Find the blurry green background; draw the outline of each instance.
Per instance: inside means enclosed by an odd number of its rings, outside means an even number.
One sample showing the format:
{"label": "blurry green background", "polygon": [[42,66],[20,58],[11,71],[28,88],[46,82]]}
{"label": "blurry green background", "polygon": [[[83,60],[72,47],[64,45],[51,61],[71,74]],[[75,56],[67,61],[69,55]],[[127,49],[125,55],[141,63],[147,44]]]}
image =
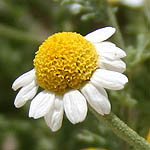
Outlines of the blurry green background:
{"label": "blurry green background", "polygon": [[146,137],[147,134],[150,127],[150,4],[149,0],[146,0],[146,4],[137,8],[129,7],[116,3],[111,6],[104,0],[51,0],[0,0],[0,150],[79,150],[91,147],[101,150],[132,150],[132,147],[120,139],[106,126],[100,122],[89,112],[86,120],[82,123],[75,125],[73,125],[64,117],[62,128],[58,132],[54,133],[47,127],[43,119],[35,120],[28,118],[28,110],[30,102],[20,109],[15,108],[13,103],[17,93],[12,90],[11,86],[14,80],[23,73],[33,68],[32,62],[34,55],[42,41],[53,33],[63,31],[75,31],[84,35],[96,29],[107,26],[113,26],[120,29],[110,40],[117,44],[117,46],[121,47],[127,52],[127,56],[125,59],[127,66],[127,71],[124,73],[129,77],[129,82],[124,90],[114,92],[108,91],[112,106],[112,111],[132,128],[138,132],[141,136]]}

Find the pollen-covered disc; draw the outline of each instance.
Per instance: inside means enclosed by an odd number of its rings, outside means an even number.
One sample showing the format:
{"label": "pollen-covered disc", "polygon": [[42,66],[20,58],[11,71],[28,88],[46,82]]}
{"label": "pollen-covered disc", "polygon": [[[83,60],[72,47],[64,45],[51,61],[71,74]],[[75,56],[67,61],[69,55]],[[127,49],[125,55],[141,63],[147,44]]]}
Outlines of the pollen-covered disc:
{"label": "pollen-covered disc", "polygon": [[69,89],[76,89],[80,88],[85,81],[89,80],[92,75],[92,74],[96,69],[98,65],[97,64],[98,56],[95,47],[91,42],[87,41],[84,37],[79,34],[70,32],[63,32],[61,33],[57,33],[49,37],[39,48],[39,49],[36,53],[36,55],[34,60],[34,64],[36,72],[37,81],[41,87],[45,89],[50,90],[57,92],[64,92]]}

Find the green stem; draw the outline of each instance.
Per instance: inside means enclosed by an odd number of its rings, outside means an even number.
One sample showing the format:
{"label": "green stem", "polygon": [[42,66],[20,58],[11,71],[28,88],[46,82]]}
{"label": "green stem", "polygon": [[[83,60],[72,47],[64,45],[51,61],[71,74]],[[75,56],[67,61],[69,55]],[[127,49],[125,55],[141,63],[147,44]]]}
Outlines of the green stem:
{"label": "green stem", "polygon": [[120,47],[124,49],[125,47],[124,41],[119,27],[116,17],[113,10],[112,11],[112,7],[108,4],[109,3],[105,0],[103,2],[106,8],[107,14],[109,19],[109,23],[114,27],[115,27],[117,32],[116,31],[116,36],[115,37]]}
{"label": "green stem", "polygon": [[97,118],[97,119],[109,126],[113,131],[114,133],[124,140],[130,145],[132,146],[137,150],[150,150],[150,144],[142,137],[138,135],[135,131],[130,128],[114,114],[112,112],[108,115],[105,115],[103,116],[94,111],[91,107],[90,109],[91,111]]}

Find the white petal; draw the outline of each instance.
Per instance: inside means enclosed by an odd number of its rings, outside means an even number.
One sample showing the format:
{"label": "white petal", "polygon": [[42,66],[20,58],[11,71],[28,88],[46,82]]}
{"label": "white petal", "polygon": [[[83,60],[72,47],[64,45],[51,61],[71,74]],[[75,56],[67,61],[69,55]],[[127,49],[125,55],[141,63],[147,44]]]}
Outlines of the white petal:
{"label": "white petal", "polygon": [[117,46],[113,43],[108,41],[103,41],[105,42],[95,43],[93,44],[100,44],[100,46],[106,46],[104,47],[108,46],[107,47]]}
{"label": "white petal", "polygon": [[25,73],[19,77],[15,80],[12,86],[13,90],[15,90],[15,91],[21,87],[22,87],[28,84],[33,80],[35,79],[35,70],[33,69],[31,70],[30,71]]}
{"label": "white petal", "polygon": [[54,132],[60,129],[62,125],[63,115],[64,111],[63,106],[63,100],[59,97],[57,96],[55,100],[55,103],[53,108],[46,114],[44,118],[46,122],[46,124],[50,127],[53,132]]}
{"label": "white petal", "polygon": [[88,83],[91,84],[96,88],[98,89],[98,92],[99,90],[101,94],[107,98],[108,98],[108,95],[106,91],[100,84],[94,85],[90,82]]}
{"label": "white petal", "polygon": [[116,29],[112,27],[104,27],[106,28],[102,28],[94,31],[86,35],[85,38],[87,40],[94,43],[99,42],[101,42],[107,39],[113,35],[115,33]]}
{"label": "white petal", "polygon": [[126,53],[121,49],[115,46],[108,44],[103,44],[103,42],[101,43],[96,43],[94,44],[96,48],[99,55],[113,60],[115,59],[122,58],[126,56]]}
{"label": "white petal", "polygon": [[64,94],[63,100],[64,102],[64,107],[67,118],[74,124],[79,123],[77,122],[82,122],[85,118],[87,114],[87,105],[85,97],[77,90],[72,90]]}
{"label": "white petal", "polygon": [[81,90],[81,91],[84,95],[88,101],[91,106],[99,113],[102,115],[107,114],[109,114],[111,109],[111,106],[109,101],[107,97],[104,93],[103,91],[105,90],[102,88],[100,90],[100,86],[98,89],[91,84],[89,83],[85,85]]}
{"label": "white petal", "polygon": [[48,112],[54,105],[55,94],[45,90],[45,91],[40,92],[32,101],[30,105],[29,113],[29,117],[34,117],[32,118],[37,119],[46,115]]}
{"label": "white petal", "polygon": [[121,60],[120,59],[112,60],[108,59],[104,57],[100,57],[99,60],[99,67],[105,69],[118,72],[123,73],[124,72],[126,68],[126,64]]}
{"label": "white petal", "polygon": [[38,88],[38,87],[35,80],[34,79],[31,83],[25,86],[20,90],[15,99],[14,103],[17,108],[22,107],[27,101],[31,99],[36,95]]}
{"label": "white petal", "polygon": [[103,87],[109,89],[115,90],[119,90],[125,87],[123,86],[128,82],[128,78],[124,75],[118,72],[110,71],[103,69],[98,69],[93,73],[93,77],[92,75],[91,80],[92,84],[96,85],[100,84]]}

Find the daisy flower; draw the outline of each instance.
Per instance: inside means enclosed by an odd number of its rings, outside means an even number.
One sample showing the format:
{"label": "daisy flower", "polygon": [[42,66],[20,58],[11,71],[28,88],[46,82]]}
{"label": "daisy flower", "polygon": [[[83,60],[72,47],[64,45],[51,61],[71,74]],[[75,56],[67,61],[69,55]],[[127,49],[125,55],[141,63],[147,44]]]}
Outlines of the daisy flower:
{"label": "daisy flower", "polygon": [[132,8],[140,7],[144,5],[145,0],[109,0],[107,1],[111,4],[121,4],[125,5],[129,7],[134,7]]}
{"label": "daisy flower", "polygon": [[[84,36],[74,32],[67,32],[57,33],[49,37],[45,40],[36,53],[35,57],[33,61],[34,67],[33,69],[17,78],[14,82],[12,86],[14,90],[21,88],[15,99],[14,103],[17,108],[22,107],[28,100],[32,100],[30,105],[29,112],[29,117],[36,119],[44,117],[46,124],[50,127],[52,131],[56,131],[61,128],[63,117],[64,111],[69,121],[74,124],[84,121],[86,117],[88,108],[87,101],[91,107],[101,115],[110,114],[111,106],[106,92],[104,88],[108,89],[117,90],[124,88],[124,85],[128,82],[128,78],[122,74],[126,68],[125,63],[120,59],[126,56],[125,52],[114,44],[110,42],[105,41],[115,33],[115,28],[109,27],[104,27],[106,28],[99,29]],[[43,90],[37,94],[38,88],[40,86]]]}
{"label": "daisy flower", "polygon": [[123,3],[122,4],[132,7],[138,7],[143,6],[145,0],[123,0],[119,2]]}

